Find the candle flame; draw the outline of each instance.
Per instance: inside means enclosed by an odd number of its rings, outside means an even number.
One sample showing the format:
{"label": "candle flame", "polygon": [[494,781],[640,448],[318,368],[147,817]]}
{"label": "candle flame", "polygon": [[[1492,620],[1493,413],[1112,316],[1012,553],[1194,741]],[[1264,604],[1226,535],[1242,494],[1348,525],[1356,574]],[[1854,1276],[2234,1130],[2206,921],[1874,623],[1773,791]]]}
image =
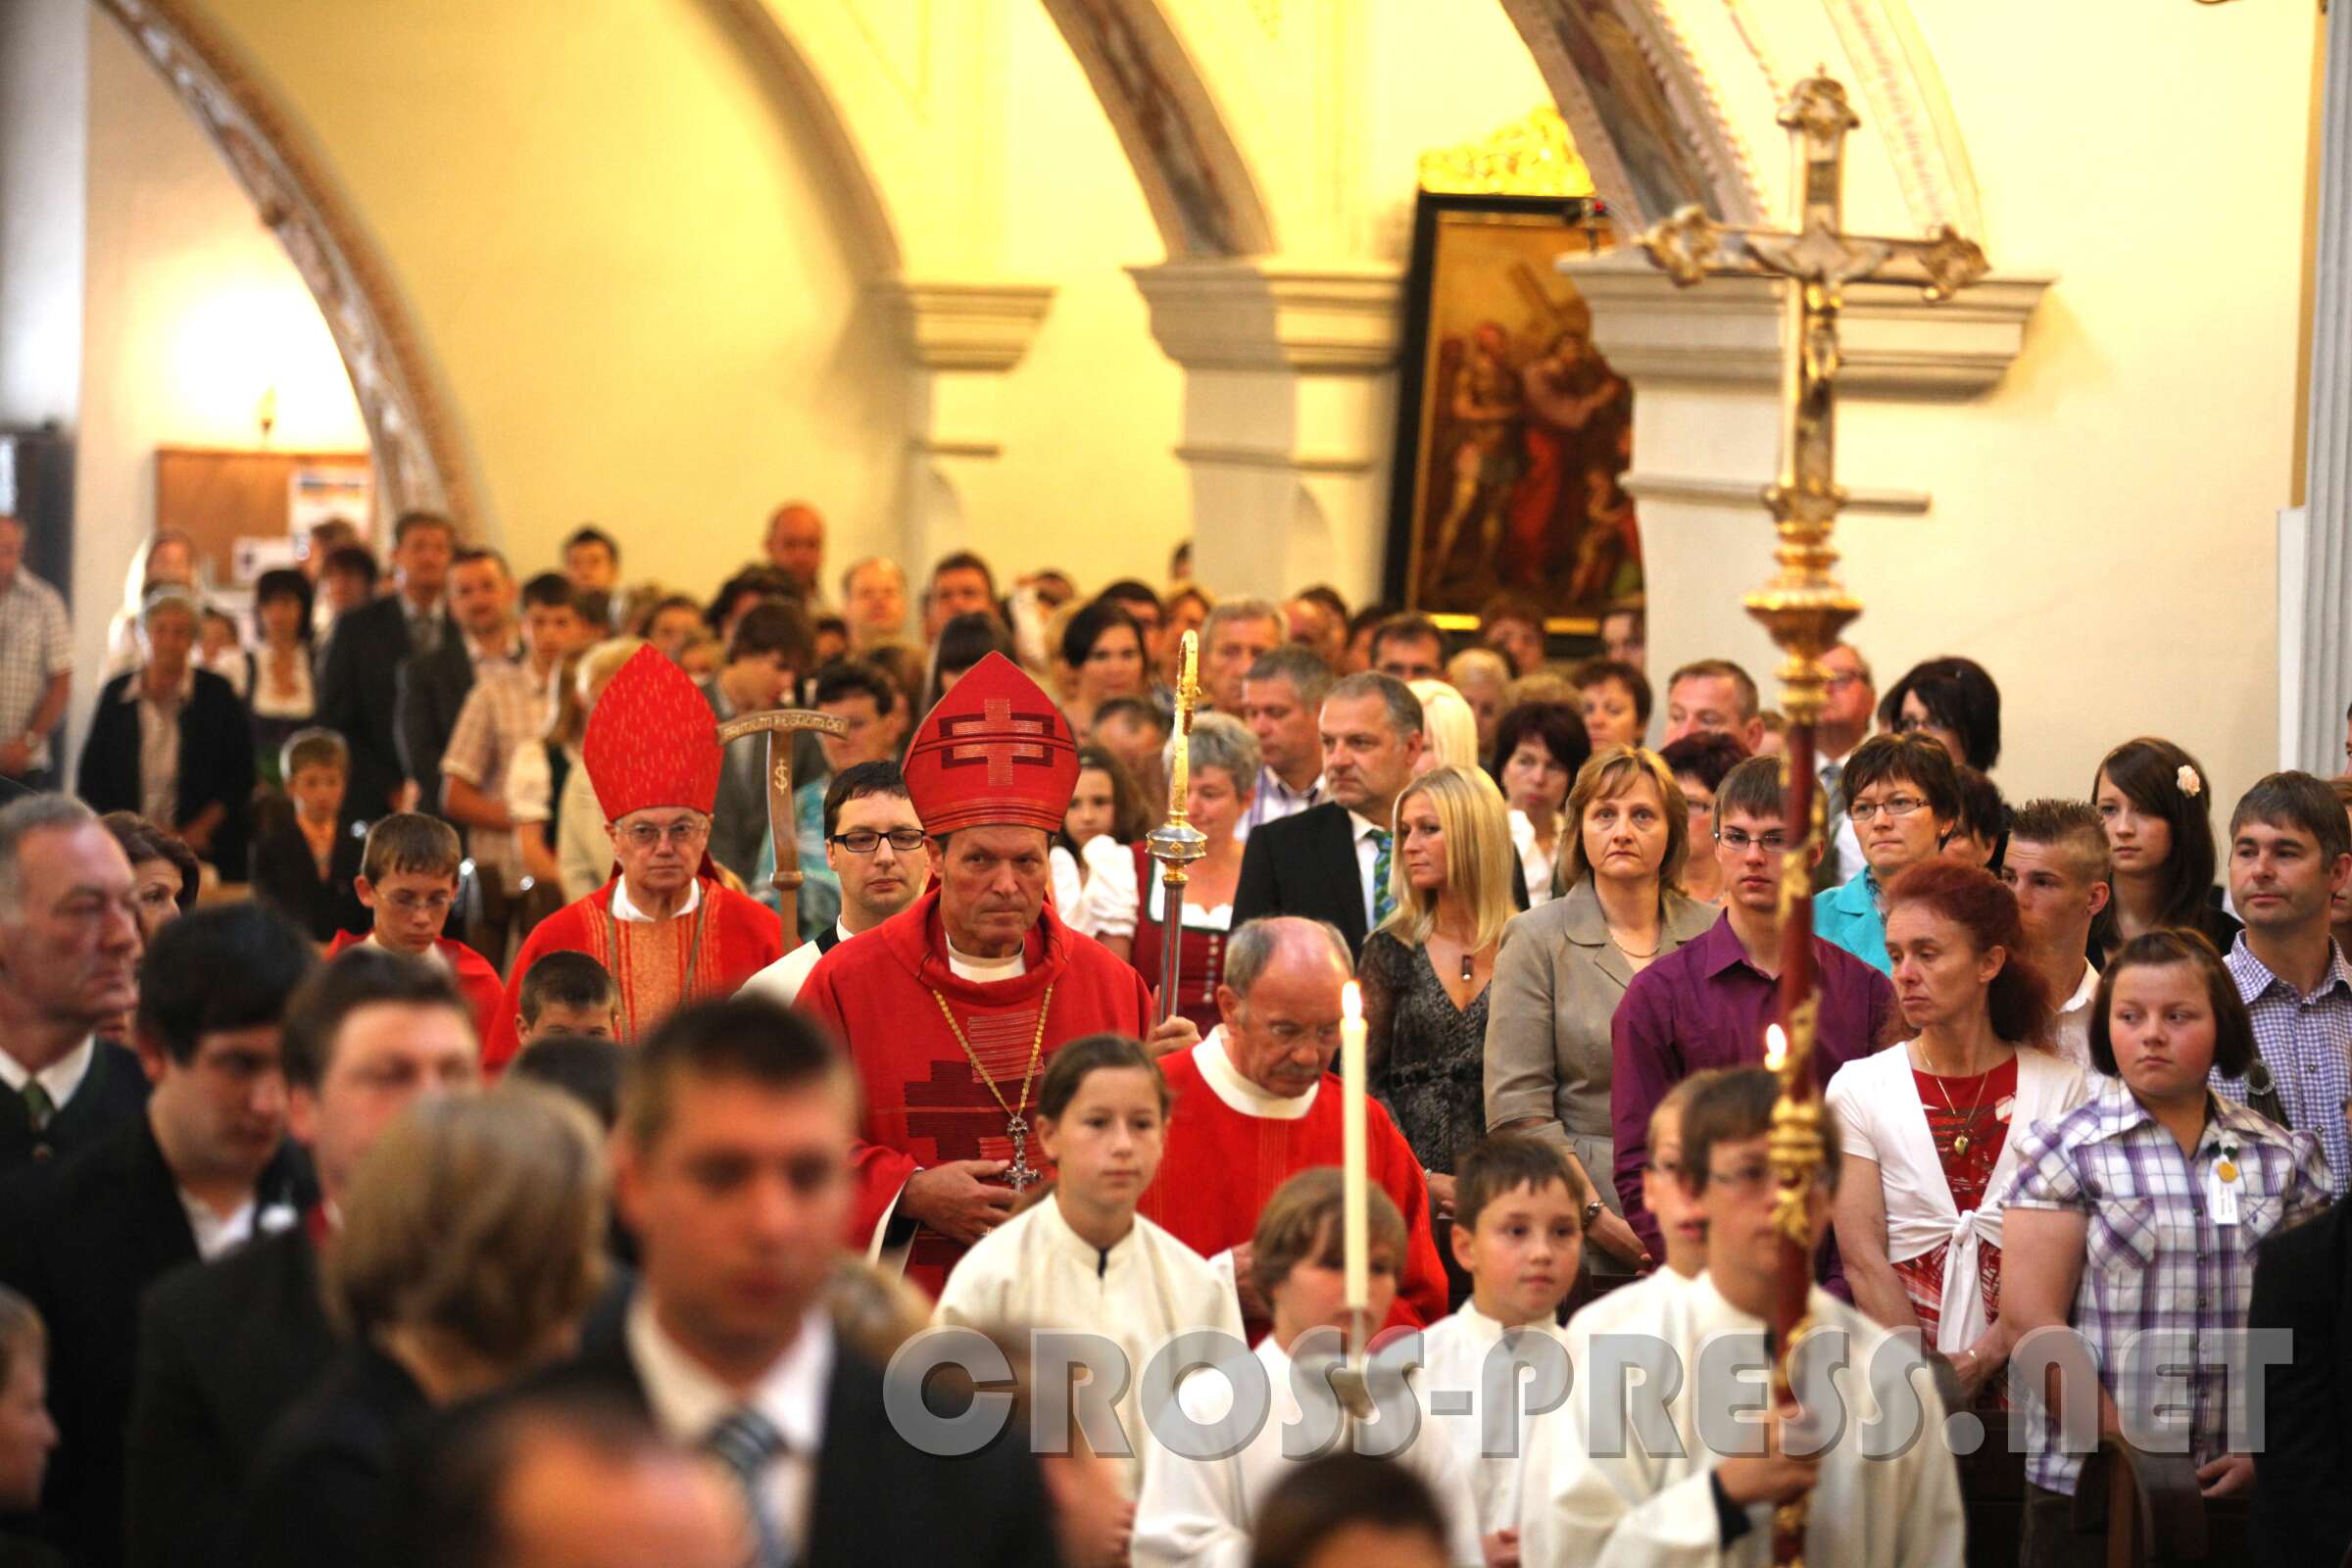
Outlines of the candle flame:
{"label": "candle flame", "polygon": [[1785,1067],[1788,1057],[1788,1038],[1782,1026],[1776,1023],[1767,1027],[1767,1047],[1764,1065],[1769,1069],[1777,1073]]}
{"label": "candle flame", "polygon": [[1345,1021],[1351,1023],[1360,1022],[1363,1014],[1359,985],[1351,979],[1343,986],[1343,1009]]}

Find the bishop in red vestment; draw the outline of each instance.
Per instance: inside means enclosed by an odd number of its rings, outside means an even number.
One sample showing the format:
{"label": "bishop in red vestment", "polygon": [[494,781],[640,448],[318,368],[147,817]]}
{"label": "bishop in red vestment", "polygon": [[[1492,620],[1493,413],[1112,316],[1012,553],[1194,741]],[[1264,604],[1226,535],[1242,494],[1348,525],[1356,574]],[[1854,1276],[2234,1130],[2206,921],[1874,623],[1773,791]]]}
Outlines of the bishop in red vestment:
{"label": "bishop in red vestment", "polygon": [[903,767],[913,809],[936,842],[937,886],[906,910],[821,957],[805,982],[797,1004],[825,1021],[848,1048],[862,1086],[854,1230],[858,1244],[904,1260],[907,1278],[935,1296],[966,1247],[1007,1216],[1018,1193],[1046,1174],[1030,1130],[1045,1059],[1068,1041],[1107,1031],[1176,1049],[1198,1038],[1180,1017],[1154,1029],[1151,993],[1139,973],[1093,940],[1070,930],[1047,905],[1048,851],[1077,779],[1076,748],[1066,721],[1044,692],[1009,661],[992,654],[961,679],[923,720]]}
{"label": "bishop in red vestment", "polygon": [[498,1072],[517,1049],[520,986],[533,961],[550,951],[575,951],[593,956],[613,975],[619,992],[622,1041],[639,1039],[686,1001],[732,995],[746,979],[784,955],[783,936],[776,912],[720,883],[706,852],[722,761],[712,710],[689,676],[650,646],[622,664],[592,711],[583,745],[583,761],[604,811],[620,870],[609,884],[543,920],[525,941],[512,967],[501,1018],[485,1045],[484,1067]]}
{"label": "bishop in red vestment", "polygon": [[[1162,1162],[1138,1210],[1212,1260],[1250,1242],[1265,1202],[1286,1179],[1307,1168],[1343,1163],[1342,1080],[1329,1068],[1339,1046],[1343,986],[1351,974],[1344,939],[1322,923],[1296,917],[1269,917],[1250,922],[1232,939],[1218,998],[1222,1022],[1199,1047],[1161,1062],[1174,1101]],[[1410,1147],[1376,1100],[1367,1104],[1367,1178],[1390,1195],[1406,1221],[1407,1247],[1390,1325],[1432,1326],[1448,1312],[1447,1283],[1436,1242],[1428,1184]],[[1262,1328],[1266,1309],[1244,1295],[1245,1319]],[[1249,1272],[1236,1257],[1235,1272],[1245,1282]]]}

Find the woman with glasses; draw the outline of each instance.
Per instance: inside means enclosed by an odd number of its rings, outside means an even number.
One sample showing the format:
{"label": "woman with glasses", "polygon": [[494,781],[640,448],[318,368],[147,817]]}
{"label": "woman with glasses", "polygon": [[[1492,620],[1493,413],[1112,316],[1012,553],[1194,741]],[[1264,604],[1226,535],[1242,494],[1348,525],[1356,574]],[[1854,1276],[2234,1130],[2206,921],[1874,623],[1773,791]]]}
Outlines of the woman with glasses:
{"label": "woman with glasses", "polygon": [[[1207,855],[1188,868],[1174,1012],[1191,1020],[1204,1037],[1221,1021],[1215,998],[1222,979],[1244,847],[1234,832],[1250,808],[1262,758],[1251,731],[1234,716],[1210,711],[1195,717],[1188,759],[1187,819],[1207,837]],[[1118,876],[1099,876],[1089,886],[1124,897],[1119,907],[1105,909],[1106,922],[1133,934],[1101,938],[1113,953],[1123,953],[1151,987],[1159,986],[1163,959],[1165,893],[1159,867],[1140,841],[1127,852],[1131,859]]]}
{"label": "woman with glasses", "polygon": [[[2256,1461],[2230,1444],[2247,1429],[2246,1344],[2258,1245],[2327,1205],[2330,1182],[2314,1133],[2288,1130],[2211,1091],[2210,1075],[2241,1076],[2257,1056],[2256,1039],[2236,986],[2216,950],[2194,933],[2163,929],[2126,942],[2103,970],[2088,1032],[2094,1093],[2068,1114],[2021,1133],[2016,1175],[2006,1192],[2007,1314],[2017,1334],[2070,1326],[2097,1357],[2097,1433],[2127,1431],[2141,1446],[2188,1453],[2204,1497],[2208,1533],[2241,1522]],[[2048,1411],[2082,1403],[2081,1390],[2053,1391],[2044,1403],[2045,1443],[2028,1454],[2023,1564],[2104,1563],[2107,1541],[2078,1532],[2074,1511],[2082,1454],[2068,1451]],[[2219,1548],[2211,1561],[2241,1560]]]}
{"label": "woman with glasses", "polygon": [[1959,817],[1959,789],[1952,757],[1939,742],[1918,733],[1876,735],[1858,745],[1846,761],[1841,777],[1849,817],[1860,840],[1865,865],[1860,875],[1815,896],[1815,933],[1887,975],[1892,973],[1885,927],[1885,889],[1904,870],[1939,856]]}
{"label": "woman with glasses", "polygon": [[1830,1082],[1825,1102],[1838,1123],[1843,1163],[1836,1211],[1837,1236],[1856,1305],[1889,1329],[1919,1328],[1926,1344],[1951,1362],[1965,1397],[1975,1401],[2008,1359],[2014,1324],[2001,1314],[2002,1214],[1997,1199],[2017,1165],[2018,1144],[2009,1134],[2062,1115],[2085,1096],[2082,1071],[2047,1047],[2053,1010],[2046,983],[2026,958],[2016,898],[1991,874],[1946,859],[1933,859],[1898,876],[1888,888],[1887,937],[1898,1002],[1912,1038],[1888,1050],[1846,1063]]}
{"label": "woman with glasses", "polygon": [[1612,745],[1586,762],[1570,794],[1566,895],[1513,919],[1505,929],[1495,965],[1485,1047],[1488,1130],[1530,1130],[1563,1145],[1599,1196],[1587,1209],[1586,1274],[1596,1282],[1620,1283],[1654,1261],[1624,1218],[1615,1183],[1612,1133],[1613,1016],[1637,973],[1706,932],[1717,913],[1678,891],[1689,845],[1686,802],[1657,753]]}
{"label": "woman with glasses", "polygon": [[2123,944],[2149,931],[2169,927],[2198,931],[2219,952],[2229,954],[2242,925],[2218,904],[2216,847],[2207,775],[2191,754],[2166,739],[2142,736],[2116,747],[2102,760],[2094,776],[2091,799],[2109,842],[2114,863],[2113,898],[2093,922],[2089,956],[2097,963]]}
{"label": "woman with glasses", "polygon": [[1987,773],[1995,766],[2001,748],[1999,690],[1983,666],[1966,658],[1944,657],[1922,662],[1907,672],[1883,695],[1877,714],[1883,733],[1922,733],[1942,745],[1953,761]]}

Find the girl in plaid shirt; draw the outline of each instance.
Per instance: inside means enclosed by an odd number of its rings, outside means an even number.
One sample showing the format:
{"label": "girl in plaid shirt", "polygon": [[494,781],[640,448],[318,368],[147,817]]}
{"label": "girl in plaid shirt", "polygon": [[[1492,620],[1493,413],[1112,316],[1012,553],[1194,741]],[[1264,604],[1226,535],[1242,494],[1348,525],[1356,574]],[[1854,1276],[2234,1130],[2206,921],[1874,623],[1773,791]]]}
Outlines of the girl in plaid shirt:
{"label": "girl in plaid shirt", "polygon": [[[2098,1431],[2153,1451],[2190,1451],[2205,1497],[2238,1513],[2254,1477],[2251,1457],[2227,1446],[2244,1428],[2244,1340],[2256,1247],[2264,1237],[2326,1204],[2330,1190],[2325,1159],[2310,1132],[2290,1132],[2208,1089],[2207,1072],[2242,1073],[2256,1053],[2249,1018],[2219,954],[2197,933],[2159,929],[2126,943],[2104,972],[2089,1027],[2091,1062],[2105,1077],[2085,1104],[2025,1133],[2006,1202],[2006,1303],[2021,1333],[2071,1324],[2098,1360]],[[2029,1461],[2024,1565],[2103,1562],[2105,1541],[2072,1530],[2073,1496],[2083,1456],[2062,1450],[2056,1400],[2038,1386],[2013,1391],[2037,1410],[2037,1437]]]}

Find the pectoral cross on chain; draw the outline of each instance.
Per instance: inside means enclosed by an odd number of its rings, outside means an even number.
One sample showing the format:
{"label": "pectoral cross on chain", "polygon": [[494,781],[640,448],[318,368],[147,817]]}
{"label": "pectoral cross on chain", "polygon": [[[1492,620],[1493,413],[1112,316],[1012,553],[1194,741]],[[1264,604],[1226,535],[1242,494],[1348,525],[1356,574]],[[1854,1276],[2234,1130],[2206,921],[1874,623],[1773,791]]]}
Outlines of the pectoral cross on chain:
{"label": "pectoral cross on chain", "polygon": [[[1835,476],[1835,383],[1840,361],[1838,322],[1844,285],[1856,281],[1917,282],[1931,301],[1941,301],[1984,276],[1988,265],[1981,248],[1946,225],[1926,239],[1848,235],[1841,230],[1843,152],[1846,135],[1859,124],[1841,85],[1823,72],[1798,82],[1777,118],[1791,132],[1793,224],[1788,231],[1718,223],[1695,205],[1653,226],[1642,241],[1644,252],[1680,285],[1694,285],[1715,274],[1787,278],[1785,304],[1780,471],[1762,497],[1778,527],[1780,575],[1747,601],[1748,609],[1771,627],[1777,613],[1801,613],[1811,629],[1835,615],[1828,637],[1860,611],[1828,573],[1836,558],[1828,539],[1844,496]],[[1788,695],[1811,710],[1790,719],[1818,716],[1822,687],[1818,678]]]}
{"label": "pectoral cross on chain", "polygon": [[1043,1172],[1029,1166],[1026,1160],[1026,1147],[1029,1129],[1025,1117],[1017,1114],[1008,1118],[1007,1131],[1011,1146],[1011,1155],[1003,1179],[1017,1194],[1043,1179]]}

